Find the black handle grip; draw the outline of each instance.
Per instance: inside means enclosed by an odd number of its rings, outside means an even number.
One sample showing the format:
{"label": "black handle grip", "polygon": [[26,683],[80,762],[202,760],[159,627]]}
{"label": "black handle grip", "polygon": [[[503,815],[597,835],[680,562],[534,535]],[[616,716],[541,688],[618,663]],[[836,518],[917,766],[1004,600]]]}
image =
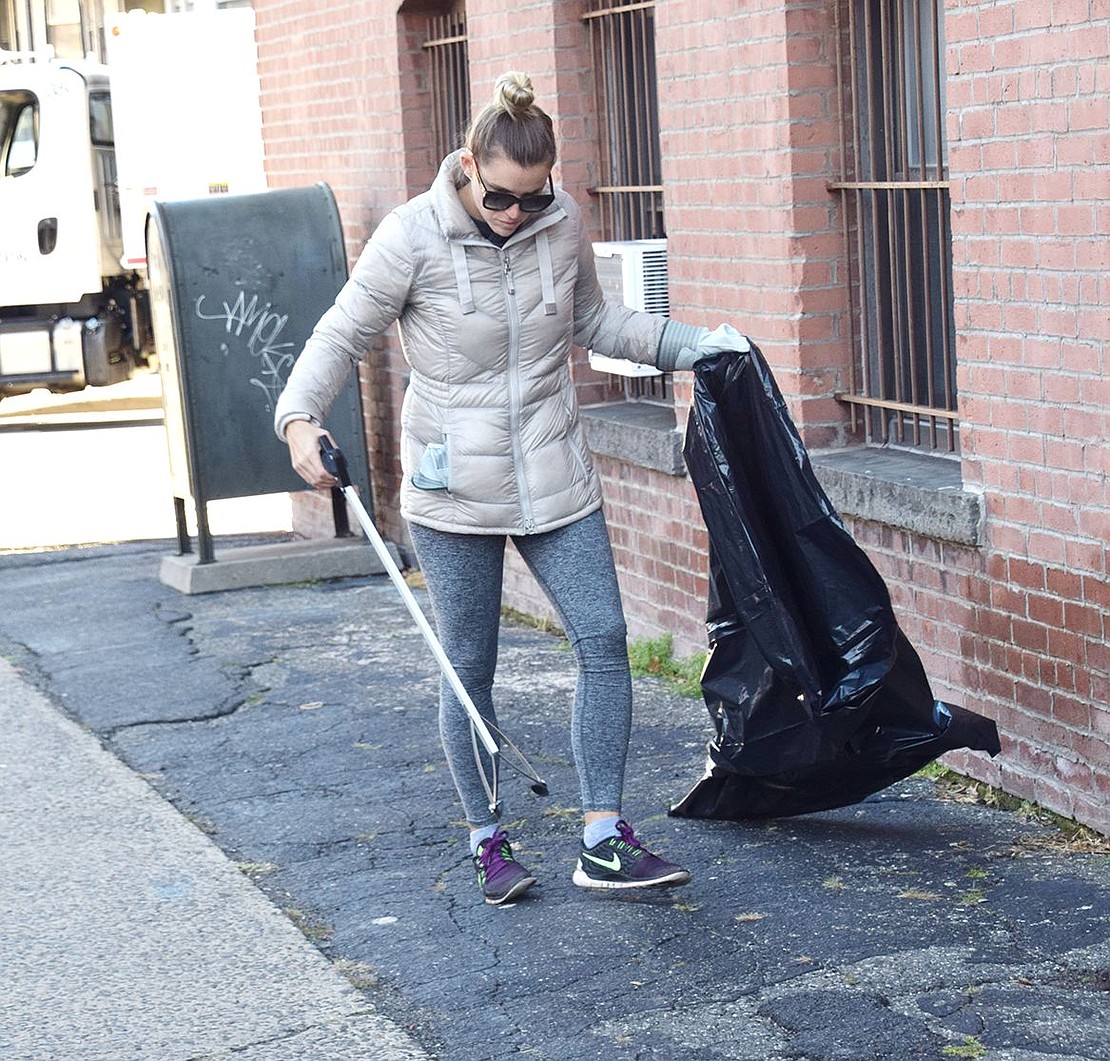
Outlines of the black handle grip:
{"label": "black handle grip", "polygon": [[341,486],[345,488],[352,485],[345,457],[340,449],[325,435],[320,435],[319,440],[320,457],[325,469],[337,478]]}

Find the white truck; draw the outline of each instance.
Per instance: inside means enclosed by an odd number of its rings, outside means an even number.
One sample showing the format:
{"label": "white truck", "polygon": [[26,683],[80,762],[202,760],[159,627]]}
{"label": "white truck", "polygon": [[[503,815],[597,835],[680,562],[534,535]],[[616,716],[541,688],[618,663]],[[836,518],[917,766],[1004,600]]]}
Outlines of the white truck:
{"label": "white truck", "polygon": [[109,84],[105,67],[54,61],[0,62],[0,397],[43,387],[58,392],[119,382],[146,361],[151,351],[149,304],[138,272],[121,266],[123,247]]}
{"label": "white truck", "polygon": [[255,192],[265,188],[253,11],[245,8],[159,15],[137,12],[120,16],[106,26],[108,65],[0,51],[0,398],[40,388],[61,392],[121,382],[152,358],[153,346],[145,255],[145,220],[151,201],[230,192]]}

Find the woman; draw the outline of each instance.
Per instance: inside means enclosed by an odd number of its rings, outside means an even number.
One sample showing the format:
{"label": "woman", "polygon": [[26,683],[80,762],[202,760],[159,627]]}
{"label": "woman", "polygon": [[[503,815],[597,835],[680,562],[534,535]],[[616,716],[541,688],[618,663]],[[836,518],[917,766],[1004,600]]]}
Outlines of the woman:
{"label": "woman", "polygon": [[[482,715],[497,723],[491,694],[497,655],[504,548],[509,536],[559,614],[580,668],[570,731],[586,819],[574,884],[602,889],[684,884],[690,873],[646,850],[621,816],[621,797],[631,718],[631,690],[625,623],[598,484],[579,418],[568,362],[572,344],[668,369],[690,368],[704,330],[604,302],[594,268],[592,246],[575,201],[551,182],[557,152],[551,119],[537,106],[529,78],[511,72],[498,79],[493,100],[473,121],[464,148],[445,159],[431,188],[386,216],[368,243],[334,305],[321,319],[294,368],[276,409],[275,428],[289,445],[293,467],[312,486],[325,489],[335,483],[319,460],[318,441],[331,401],[374,339],[396,320],[411,377],[402,408],[402,509],[426,583],[442,645]],[[489,802],[474,756],[469,720],[448,682],[441,682],[440,730],[448,762],[465,811],[480,889],[490,905],[516,899],[536,881],[517,860]]]}

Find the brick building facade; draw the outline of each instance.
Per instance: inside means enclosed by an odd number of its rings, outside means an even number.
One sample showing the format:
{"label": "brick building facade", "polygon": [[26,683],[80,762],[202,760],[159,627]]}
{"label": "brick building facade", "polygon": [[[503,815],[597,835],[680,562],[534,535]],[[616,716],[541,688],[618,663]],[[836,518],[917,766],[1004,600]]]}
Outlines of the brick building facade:
{"label": "brick building facade", "polygon": [[[998,720],[1004,751],[995,761],[964,753],[955,764],[974,776],[1110,832],[1110,647],[1106,241],[1110,221],[1110,8],[1087,0],[1054,0],[1050,5],[998,0],[756,0],[731,6],[708,0],[622,5],[648,11],[672,315],[712,327],[723,320],[751,335],[763,348],[837,509],[889,583],[901,624],[925,661],[937,695]],[[269,183],[284,187],[327,181],[337,195],[352,261],[380,218],[402,199],[425,189],[438,165],[437,92],[428,57],[435,19],[452,13],[466,43],[465,77],[477,106],[504,69],[525,69],[556,122],[561,158],[555,176],[582,204],[600,238],[610,238],[596,188],[604,182],[593,24],[606,4],[255,0]],[[677,454],[690,383],[678,377],[662,402],[614,400],[614,385],[587,366],[584,352],[575,364],[603,483],[632,637],[671,632],[680,656],[705,650],[705,527]],[[396,542],[407,540],[398,515],[397,418],[406,374],[395,335],[383,336],[361,371],[379,523]],[[923,391],[907,397],[867,391],[868,348],[880,375],[900,373],[873,335],[881,324],[896,348],[924,341]],[[520,564],[510,564],[505,604],[536,615],[547,606]],[[875,306],[860,284],[894,287],[893,309],[870,321]],[[859,48],[885,35],[894,45],[870,71]],[[868,169],[864,155],[899,157],[907,174]],[[891,128],[901,122],[912,130],[890,154]],[[931,338],[938,319],[950,317],[952,340]],[[898,258],[918,255],[925,264],[905,275]],[[317,515],[299,511],[298,525],[309,534]],[[934,130],[913,113],[941,115]]]}

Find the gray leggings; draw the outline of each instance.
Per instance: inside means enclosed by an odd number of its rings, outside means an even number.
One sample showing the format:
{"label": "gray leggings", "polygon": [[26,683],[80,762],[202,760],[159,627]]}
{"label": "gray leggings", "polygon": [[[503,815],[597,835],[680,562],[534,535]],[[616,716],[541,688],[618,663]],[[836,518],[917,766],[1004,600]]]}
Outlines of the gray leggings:
{"label": "gray leggings", "polygon": [[[556,610],[573,649],[579,667],[571,725],[571,746],[579,776],[583,811],[620,810],[624,770],[631,723],[631,686],[624,617],[604,515],[598,511],[574,523],[548,533],[513,537],[514,544]],[[411,538],[428,587],[439,639],[481,715],[497,725],[492,693],[498,646],[505,535],[449,534],[411,523]],[[441,681],[439,725],[446,756],[470,827],[482,827],[496,822],[476,765],[468,717],[446,678]]]}

